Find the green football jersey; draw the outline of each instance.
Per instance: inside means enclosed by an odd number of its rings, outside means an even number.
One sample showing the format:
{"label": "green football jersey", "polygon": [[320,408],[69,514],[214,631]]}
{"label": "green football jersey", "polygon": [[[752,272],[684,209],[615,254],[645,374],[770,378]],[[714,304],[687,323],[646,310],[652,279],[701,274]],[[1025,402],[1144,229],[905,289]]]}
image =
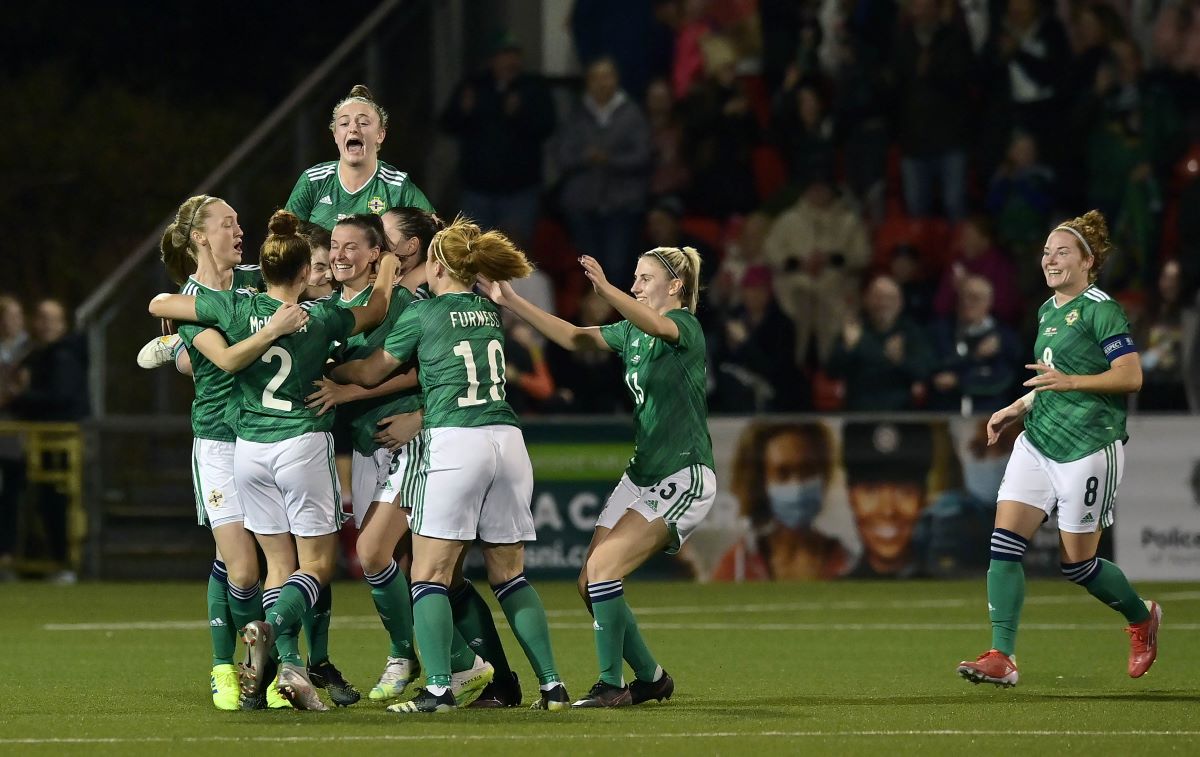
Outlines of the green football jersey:
{"label": "green football jersey", "polygon": [[417,358],[419,383],[424,393],[424,427],[477,427],[489,425],[519,425],[516,415],[506,400],[504,347],[505,339],[499,311],[492,302],[472,292],[454,292],[414,302],[406,308],[385,340],[383,348],[403,364]]}
{"label": "green football jersey", "polygon": [[369,212],[381,215],[391,208],[413,206],[433,213],[433,208],[423,193],[410,179],[407,173],[399,171],[383,161],[378,161],[377,173],[364,185],[353,193],[345,188],[337,173],[338,161],[329,161],[312,167],[301,174],[294,187],[285,207],[300,218],[331,230],[339,220],[350,215]]}
{"label": "green football jersey", "polygon": [[[354,449],[362,455],[370,455],[380,446],[374,439],[378,422],[388,416],[416,411],[422,406],[420,386],[390,395],[352,402],[338,407],[339,422],[349,419]],[[387,314],[379,326],[369,332],[350,337],[340,352],[340,356],[343,361],[365,358],[381,347],[403,310],[418,297],[402,286],[396,286],[393,291]],[[336,300],[337,304],[344,308],[363,306],[368,300],[374,286],[370,286],[349,301],[340,299]]]}
{"label": "green football jersey", "polygon": [[[310,316],[308,323],[300,330],[279,339],[256,361],[236,374],[234,396],[239,400],[239,413],[235,426],[237,437],[256,442],[276,442],[312,432],[328,431],[332,428],[334,413],[319,415],[305,405],[305,397],[313,392],[313,382],[321,378],[332,341],[347,341],[353,329],[355,321],[353,314],[327,300],[300,303]],[[234,342],[242,341],[264,326],[282,303],[266,294],[242,292],[240,297],[234,292],[203,292],[196,300],[197,316],[202,322],[217,325]]]}
{"label": "green football jersey", "polygon": [[[1052,296],[1039,310],[1039,330],[1035,344],[1035,360],[1070,375],[1090,375],[1105,372],[1116,357],[1136,352],[1126,316],[1121,306],[1098,288],[1092,286],[1063,306],[1057,306]],[[1126,439],[1126,397],[1122,394],[1044,391],[1036,394],[1034,404],[1024,420],[1027,436],[1037,449],[1053,460],[1067,462],[1080,459],[1116,441]]]}
{"label": "green football jersey", "polygon": [[[206,358],[193,344],[195,337],[209,327],[185,323],[178,326],[178,334],[188,351],[191,362],[195,389],[191,418],[194,437],[208,440],[234,442],[236,436],[231,420],[237,416],[231,409],[237,405],[232,399],[234,376],[222,370]],[[233,272],[232,290],[258,291],[264,287],[259,266],[253,265],[236,266]],[[188,278],[179,290],[181,294],[196,295],[202,291],[216,291],[200,283],[193,277]]]}
{"label": "green football jersey", "polygon": [[602,336],[613,351],[620,355],[625,366],[625,382],[634,402],[635,448],[625,473],[637,486],[649,486],[684,468],[697,464],[715,469],[707,422],[706,383],[706,344],[702,329],[696,317],[685,309],[675,309],[664,314],[677,324],[680,339],[673,345],[648,335],[627,321],[600,327]]}

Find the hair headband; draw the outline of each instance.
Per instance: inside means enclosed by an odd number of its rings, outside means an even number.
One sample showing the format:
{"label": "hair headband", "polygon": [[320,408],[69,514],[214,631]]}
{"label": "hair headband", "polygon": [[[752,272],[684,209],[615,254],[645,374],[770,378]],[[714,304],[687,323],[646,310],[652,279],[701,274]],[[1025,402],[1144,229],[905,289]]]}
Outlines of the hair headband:
{"label": "hair headband", "polygon": [[1081,233],[1072,227],[1064,225],[1060,225],[1055,228],[1055,231],[1060,230],[1064,230],[1069,232],[1075,236],[1081,243],[1089,256],[1095,257],[1088,243]]}
{"label": "hair headband", "polygon": [[183,234],[185,238],[185,246],[190,240],[190,232],[194,226],[199,213],[202,208],[211,202],[218,200],[219,198],[211,196],[205,196],[205,199],[200,202],[195,209],[187,227],[184,229]]}
{"label": "hair headband", "polygon": [[464,278],[454,268],[449,265],[442,251],[440,232],[431,242],[430,247],[436,260],[442,264],[454,277],[461,280]]}
{"label": "hair headband", "polygon": [[652,255],[658,259],[660,263],[664,266],[673,279],[677,279],[681,278],[678,274],[675,269],[657,249],[653,249],[644,254]]}

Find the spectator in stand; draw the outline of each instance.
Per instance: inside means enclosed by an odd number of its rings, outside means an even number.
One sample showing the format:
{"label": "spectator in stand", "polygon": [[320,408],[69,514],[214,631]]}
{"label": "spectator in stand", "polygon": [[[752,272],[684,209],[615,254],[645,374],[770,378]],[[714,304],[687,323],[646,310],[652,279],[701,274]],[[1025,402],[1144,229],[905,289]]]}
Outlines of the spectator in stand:
{"label": "spectator in stand", "polygon": [[462,187],[461,209],[484,229],[499,228],[525,244],[531,242],[539,210],[543,144],[555,130],[555,112],[549,92],[541,76],[524,71],[521,45],[511,35],[505,34],[500,37],[487,69],[461,82],[453,94],[441,116],[441,127],[457,138],[460,150],[459,171]]}
{"label": "spectator in stand", "polygon": [[1142,391],[1137,395],[1137,410],[1187,412],[1189,405],[1185,383],[1185,366],[1189,365],[1196,327],[1196,310],[1186,306],[1181,297],[1181,269],[1177,260],[1170,260],[1163,264],[1155,290],[1150,297],[1146,311],[1135,326],[1135,342],[1140,346],[1144,379]]}
{"label": "spectator in stand", "polygon": [[953,318],[945,318],[934,324],[932,331],[934,362],[929,409],[960,412],[964,415],[985,413],[990,414],[1006,406],[1014,399],[1018,367],[1023,364],[1021,346],[1014,332],[992,315],[993,288],[986,278],[967,274],[957,287],[957,312]]}
{"label": "spectator in stand", "polygon": [[869,262],[870,254],[866,225],[856,212],[842,200],[828,178],[818,175],[810,179],[799,201],[776,219],[763,245],[765,259],[773,270],[776,296],[780,306],[796,325],[796,354],[797,361],[806,362],[810,349],[815,349],[818,363],[823,364],[832,352],[845,311],[845,299],[857,287],[859,275]]}
{"label": "spectator in stand", "polygon": [[903,304],[902,313],[911,320],[920,324],[928,323],[932,317],[934,296],[936,291],[936,282],[930,280],[916,248],[910,244],[900,244],[895,247],[888,262],[888,270],[892,278],[901,288]]}
{"label": "spectator in stand", "polygon": [[771,218],[762,212],[754,212],[744,217],[734,239],[730,241],[716,273],[711,277],[708,294],[709,308],[719,315],[729,312],[739,304],[739,285],[747,268],[765,262],[763,245],[771,226]]}
{"label": "spectator in stand", "polygon": [[1059,111],[1062,80],[1071,53],[1065,29],[1044,0],[1009,0],[1003,21],[994,28],[992,37],[980,60],[990,67],[990,82],[985,100],[993,107],[983,120],[990,130],[984,136],[986,150],[1001,151],[1014,127],[1024,128],[1034,135],[1044,156],[1059,154],[1062,115]]}
{"label": "spectator in stand", "polygon": [[1082,98],[1075,116],[1080,129],[1086,134],[1087,202],[1113,220],[1114,240],[1123,251],[1103,273],[1110,288],[1127,285],[1151,287],[1163,188],[1159,177],[1165,175],[1181,150],[1182,125],[1177,105],[1170,93],[1160,87],[1149,87],[1141,74],[1140,54],[1129,40],[1117,40],[1110,45],[1111,63],[1099,68],[1093,89]]}
{"label": "spectator in stand", "polygon": [[518,414],[537,413],[555,394],[555,382],[548,364],[544,356],[544,341],[529,325],[509,314],[503,317],[505,328],[505,398]]}
{"label": "spectator in stand", "polygon": [[934,313],[941,318],[948,318],[957,311],[959,300],[958,291],[968,276],[976,275],[991,283],[992,294],[991,313],[999,320],[1011,326],[1018,325],[1021,317],[1021,301],[1017,285],[1016,265],[996,246],[989,219],[980,213],[969,217],[961,227],[954,258],[942,273],[934,301]]}
{"label": "spectator in stand", "polygon": [[705,55],[702,48],[703,40],[711,34],[713,28],[705,16],[707,0],[682,0],[682,10],[676,30],[671,78],[673,92],[676,100],[682,100],[690,94],[693,87],[703,79],[705,70]]}
{"label": "spectator in stand", "polygon": [[899,285],[891,277],[879,276],[871,281],[864,292],[862,311],[845,317],[842,332],[827,367],[829,377],[846,381],[845,410],[888,412],[916,409],[926,394],[925,382],[929,375],[932,361],[928,339],[922,330],[902,314],[903,299]]}
{"label": "spectator in stand", "polygon": [[796,411],[808,409],[811,395],[807,382],[798,369],[794,354],[795,344],[794,327],[775,302],[772,293],[770,269],[762,264],[746,268],[740,287],[740,305],[729,314],[710,340],[715,386],[710,396],[710,407],[713,412],[752,413],[772,411]]}
{"label": "spectator in stand", "polygon": [[1194,0],[1178,0],[1163,5],[1153,28],[1153,50],[1155,62],[1172,72],[1191,78],[1200,76],[1200,4]]}
{"label": "spectator in stand", "polygon": [[655,79],[648,87],[645,101],[646,113],[651,133],[652,147],[652,170],[650,180],[650,192],[655,195],[671,194],[685,190],[689,184],[690,172],[683,158],[683,129],[680,123],[675,102],[672,96],[669,84],[663,79]]}
{"label": "spectator in stand", "polygon": [[715,34],[704,41],[706,77],[695,85],[682,105],[685,127],[686,158],[693,178],[687,200],[689,211],[722,219],[732,214],[748,212],[756,206],[758,200],[753,176],[752,150],[758,139],[758,125],[750,106],[750,101],[737,75],[737,58],[732,43]]}
{"label": "spectator in stand", "polygon": [[[570,352],[550,342],[546,348],[546,356],[557,385],[556,395],[550,406],[556,411],[602,415],[614,413],[627,413],[631,409],[627,393],[620,390],[624,380],[624,368],[619,358],[611,352],[575,350]],[[616,312],[594,289],[589,289],[580,302],[579,325],[583,327],[597,327],[613,323],[616,319]]]}
{"label": "spectator in stand", "polygon": [[680,223],[684,213],[684,203],[676,196],[667,195],[655,198],[646,216],[645,232],[649,247],[694,247],[700,254],[702,262],[701,286],[706,287],[709,279],[716,271],[718,260],[716,252],[704,242],[683,231]]}
{"label": "spectator in stand", "polygon": [[938,0],[910,0],[906,25],[902,26],[894,46],[891,70],[897,103],[897,130],[903,156],[901,165],[905,203],[910,214],[919,218],[935,215],[935,185],[941,189],[941,214],[953,221],[962,219],[966,213],[967,145],[970,133],[968,96],[973,58],[970,40],[962,26],[953,22],[948,14],[943,13]]}
{"label": "spectator in stand", "polygon": [[[12,564],[16,549],[19,503],[26,484],[26,466],[20,438],[0,435],[0,582],[13,578]],[[0,295],[0,420],[11,420],[7,406],[18,391],[18,368],[30,348],[30,339],[25,327],[24,311],[16,299],[8,295]]]}
{"label": "spectator in stand", "polygon": [[1022,252],[1031,251],[1043,242],[1044,229],[1049,225],[1051,211],[1054,206],[1055,175],[1049,167],[1039,162],[1036,140],[1028,132],[1018,131],[1013,134],[1007,150],[1006,158],[997,169],[990,182],[986,202],[987,211],[995,221],[996,236],[1005,247]]}
{"label": "spectator in stand", "polygon": [[835,166],[836,153],[832,120],[828,115],[825,100],[814,79],[801,80],[798,68],[792,67],[787,73],[781,90],[776,94],[772,110],[772,138],[787,163],[792,181],[802,185],[809,176],[830,174]]}
{"label": "spectator in stand", "polygon": [[638,228],[646,201],[651,157],[650,128],[638,107],[620,87],[617,68],[611,59],[603,58],[591,63],[586,72],[586,90],[579,106],[565,123],[558,137],[555,151],[561,176],[561,204],[567,216],[573,243],[579,252],[596,257],[611,279],[625,287],[631,280],[636,258]]}
{"label": "spectator in stand", "polygon": [[621,73],[625,88],[634,98],[642,99],[648,82],[655,76],[667,74],[670,66],[670,53],[675,34],[671,26],[676,12],[673,7],[654,8],[644,0],[573,0],[568,23],[578,58],[584,68],[603,57],[611,58]]}
{"label": "spectator in stand", "polygon": [[833,84],[832,113],[843,158],[846,178],[850,189],[862,203],[873,223],[880,223],[885,215],[885,175],[891,138],[889,134],[884,102],[886,90],[877,60],[880,53],[859,37],[849,36],[834,46],[836,65],[830,74]]}
{"label": "spectator in stand", "polygon": [[[67,310],[61,301],[45,298],[36,305],[31,323],[32,347],[18,370],[17,391],[9,406],[14,416],[21,420],[75,422],[89,416],[86,347],[81,335],[71,333]],[[67,514],[68,498],[52,485],[38,485],[38,505],[44,521],[50,558],[65,567],[51,579],[63,583],[74,583],[75,575],[68,565],[68,525]],[[52,466],[60,461],[43,461]]]}

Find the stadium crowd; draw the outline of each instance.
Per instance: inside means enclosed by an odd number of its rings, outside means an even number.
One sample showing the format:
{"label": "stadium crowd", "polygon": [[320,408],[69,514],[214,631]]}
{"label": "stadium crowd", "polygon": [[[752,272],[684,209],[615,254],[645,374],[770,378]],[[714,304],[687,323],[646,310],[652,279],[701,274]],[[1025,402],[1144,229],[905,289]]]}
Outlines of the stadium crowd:
{"label": "stadium crowd", "polygon": [[[1099,282],[1128,308],[1145,355],[1147,388],[1136,400],[1140,409],[1196,411],[1196,296],[1200,269],[1200,9],[1192,2],[1007,2],[791,0],[656,0],[652,4],[577,0],[569,25],[585,72],[582,94],[556,98],[553,84],[525,68],[519,41],[502,36],[486,68],[462,81],[441,112],[440,126],[460,143],[461,207],[466,213],[523,241],[544,274],[541,290],[559,314],[582,323],[603,323],[613,315],[588,292],[573,263],[579,253],[595,255],[618,282],[629,280],[636,252],[656,245],[697,247],[703,257],[705,290],[699,312],[709,339],[709,399],[713,412],[946,410],[989,413],[1015,398],[1033,338],[1032,316],[1046,292],[1037,266],[1046,232],[1060,219],[1097,207],[1111,220],[1119,252]],[[600,375],[618,369],[595,355],[571,355],[522,333],[516,373],[529,377],[514,394],[521,412],[605,412],[622,406],[619,385]]]}

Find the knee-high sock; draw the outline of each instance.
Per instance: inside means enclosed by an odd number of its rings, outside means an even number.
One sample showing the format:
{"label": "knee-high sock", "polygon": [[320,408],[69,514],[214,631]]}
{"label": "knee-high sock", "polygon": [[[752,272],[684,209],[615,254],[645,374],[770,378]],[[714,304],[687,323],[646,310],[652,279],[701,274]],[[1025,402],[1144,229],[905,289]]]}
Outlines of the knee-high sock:
{"label": "knee-high sock", "polygon": [[600,671],[599,680],[614,686],[624,686],[623,667],[623,650],[626,627],[631,614],[623,596],[623,585],[621,579],[588,583],[588,591],[594,614],[594,635]]}
{"label": "knee-high sock", "polygon": [[437,583],[413,581],[412,586],[414,625],[414,633],[428,685],[449,687],[450,683],[451,666],[450,661],[453,632],[452,614],[445,586]]}
{"label": "knee-high sock", "polygon": [[470,581],[466,580],[459,586],[450,591],[450,600],[456,630],[471,648],[494,667],[497,679],[506,680],[510,673],[511,669],[488,604],[476,590]]}
{"label": "knee-high sock", "polygon": [[989,612],[992,628],[992,647],[1011,657],[1015,651],[1015,643],[1024,598],[1025,582],[1021,560],[1028,545],[1027,540],[1015,533],[1005,529],[995,528],[991,538],[991,558],[987,575],[987,588]]}
{"label": "knee-high sock", "polygon": [[237,632],[238,628],[230,612],[226,566],[221,560],[214,560],[207,585],[207,610],[211,637],[213,666],[232,663],[236,648]]}
{"label": "knee-high sock", "polygon": [[228,594],[230,611],[234,621],[235,628],[240,630],[252,621],[264,619],[263,598],[260,586],[256,583],[249,587],[239,587],[232,583],[228,583]]}
{"label": "knee-high sock", "polygon": [[388,566],[378,573],[364,575],[371,588],[371,596],[383,624],[389,635],[391,657],[415,660],[416,654],[413,644],[413,615],[410,591],[407,579],[393,560]]}
{"label": "knee-high sock", "polygon": [[545,609],[540,597],[522,573],[506,582],[492,588],[511,627],[526,656],[538,677],[540,684],[546,685],[560,681],[552,649]]}
{"label": "knee-high sock", "polygon": [[298,648],[298,632],[302,617],[308,612],[317,600],[321,587],[316,578],[308,574],[299,572],[292,574],[281,589],[275,604],[265,613],[265,620],[274,627],[277,649],[281,663],[303,665]]}
{"label": "knee-high sock", "polygon": [[303,625],[308,645],[308,657],[310,665],[316,665],[326,661],[329,657],[328,645],[329,641],[329,629],[332,605],[332,590],[330,585],[325,585],[321,589],[316,601],[301,620]]}
{"label": "knee-high sock", "polygon": [[1092,559],[1076,563],[1061,563],[1061,569],[1065,576],[1072,581],[1086,588],[1091,595],[1123,615],[1130,624],[1141,623],[1149,618],[1149,611],[1120,568],[1108,561],[1093,557]]}

